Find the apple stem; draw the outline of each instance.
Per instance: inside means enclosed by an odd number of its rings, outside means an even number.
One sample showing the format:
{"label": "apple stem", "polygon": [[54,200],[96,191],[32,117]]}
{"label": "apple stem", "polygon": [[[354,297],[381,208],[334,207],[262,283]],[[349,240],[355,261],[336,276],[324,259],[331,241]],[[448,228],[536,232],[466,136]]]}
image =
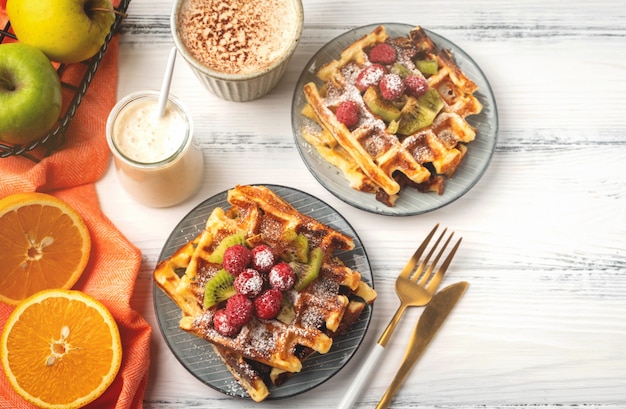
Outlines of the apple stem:
{"label": "apple stem", "polygon": [[0,88],[3,88],[9,91],[14,91],[15,89],[15,87],[11,80],[8,78],[3,77],[5,76],[0,76]]}
{"label": "apple stem", "polygon": [[91,12],[96,11],[111,12],[117,15],[119,15],[125,18],[129,15],[128,14],[114,9],[110,9],[104,8],[95,7],[88,10]]}

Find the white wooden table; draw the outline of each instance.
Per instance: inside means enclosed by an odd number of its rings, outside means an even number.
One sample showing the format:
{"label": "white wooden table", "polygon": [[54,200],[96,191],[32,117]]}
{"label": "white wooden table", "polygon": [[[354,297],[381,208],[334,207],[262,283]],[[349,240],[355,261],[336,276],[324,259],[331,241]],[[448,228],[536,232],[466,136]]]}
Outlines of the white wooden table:
{"label": "white wooden table", "polygon": [[[183,204],[169,209],[150,209],[133,202],[120,187],[111,169],[97,186],[104,211],[143,253],[143,262],[132,303],[153,326],[149,383],[145,396],[145,408],[259,408],[259,404],[223,395],[200,383],[181,366],[166,345],[157,327],[152,301],[151,275],[163,243],[179,220],[199,202],[236,184],[263,183],[297,187],[330,204],[352,224],[367,249],[379,296],[366,340],[350,363],[328,383],[295,398],[260,404],[272,408],[335,408],[370,347],[378,337],[398,304],[393,288],[394,278],[431,226],[440,221],[465,239],[443,284],[469,280],[469,290],[391,404],[397,408],[626,408],[626,54],[626,10],[619,0],[562,2],[490,0],[462,1],[336,1],[306,0],[304,36],[281,84],[265,98],[247,103],[228,103],[213,96],[201,86],[182,58],[178,58],[171,90],[191,108],[206,164],[203,184],[198,194]],[[477,61],[492,85],[498,105],[500,122],[496,151],[487,173],[469,193],[445,208],[419,216],[393,217],[376,215],[350,207],[323,188],[305,167],[293,142],[290,111],[295,82],[307,61],[324,43],[352,28],[385,21],[421,25],[453,41]],[[170,0],[132,0],[121,36],[119,97],[139,89],[158,89],[172,41],[169,30]],[[358,403],[358,407],[374,407],[399,365],[410,332],[420,310],[409,310],[389,346],[379,371]]]}

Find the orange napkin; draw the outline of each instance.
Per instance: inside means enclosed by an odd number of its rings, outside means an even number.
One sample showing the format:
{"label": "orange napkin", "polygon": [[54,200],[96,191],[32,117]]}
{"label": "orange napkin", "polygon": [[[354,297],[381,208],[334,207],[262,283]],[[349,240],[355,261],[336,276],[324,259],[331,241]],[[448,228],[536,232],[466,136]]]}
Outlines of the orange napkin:
{"label": "orange napkin", "polygon": [[[119,37],[115,36],[111,42],[98,70],[68,130],[64,145],[37,163],[24,157],[14,156],[0,159],[0,198],[22,191],[37,191],[49,193],[67,202],[83,216],[92,237],[92,250],[89,264],[74,289],[81,290],[101,300],[110,310],[117,322],[122,337],[123,359],[121,368],[114,382],[103,395],[87,407],[94,408],[141,409],[148,376],[151,327],[129,304],[141,264],[141,251],[126,239],[123,235],[101,211],[94,183],[101,178],[108,166],[110,154],[105,138],[105,125],[107,116],[116,101],[118,50]],[[14,392],[3,372],[0,378],[0,408],[20,409],[33,407]],[[3,328],[13,308],[0,302],[0,328]],[[5,0],[0,0],[0,26],[4,27],[6,21]],[[69,69],[63,75],[71,76],[78,74]]]}

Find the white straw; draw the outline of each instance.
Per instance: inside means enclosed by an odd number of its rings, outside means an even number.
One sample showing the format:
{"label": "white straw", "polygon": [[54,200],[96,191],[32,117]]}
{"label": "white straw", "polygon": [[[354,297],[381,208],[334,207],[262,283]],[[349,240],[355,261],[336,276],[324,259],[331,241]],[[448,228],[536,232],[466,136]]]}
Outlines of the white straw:
{"label": "white straw", "polygon": [[158,104],[157,109],[157,113],[159,118],[164,115],[167,104],[170,86],[172,78],[173,69],[175,64],[177,47],[172,47],[169,56],[168,62],[165,73],[160,92]]}

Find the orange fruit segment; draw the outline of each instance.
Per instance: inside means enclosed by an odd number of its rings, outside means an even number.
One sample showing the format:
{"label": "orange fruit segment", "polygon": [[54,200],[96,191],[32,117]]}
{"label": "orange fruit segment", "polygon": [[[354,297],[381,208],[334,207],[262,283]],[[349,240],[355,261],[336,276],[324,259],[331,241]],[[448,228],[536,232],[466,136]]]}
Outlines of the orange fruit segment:
{"label": "orange fruit segment", "polygon": [[101,302],[81,291],[56,289],[41,291],[20,303],[11,314],[2,333],[0,355],[3,368],[10,383],[17,393],[30,402],[42,408],[79,408],[101,396],[115,378],[121,365],[122,351],[119,331],[116,322],[108,310]]}
{"label": "orange fruit segment", "polygon": [[88,229],[79,214],[65,202],[51,195],[35,192],[17,193],[0,200],[0,260],[2,260],[2,273],[0,277],[0,301],[14,305],[31,295],[43,290],[56,288],[69,289],[76,283],[86,266],[90,255],[91,241]]}

